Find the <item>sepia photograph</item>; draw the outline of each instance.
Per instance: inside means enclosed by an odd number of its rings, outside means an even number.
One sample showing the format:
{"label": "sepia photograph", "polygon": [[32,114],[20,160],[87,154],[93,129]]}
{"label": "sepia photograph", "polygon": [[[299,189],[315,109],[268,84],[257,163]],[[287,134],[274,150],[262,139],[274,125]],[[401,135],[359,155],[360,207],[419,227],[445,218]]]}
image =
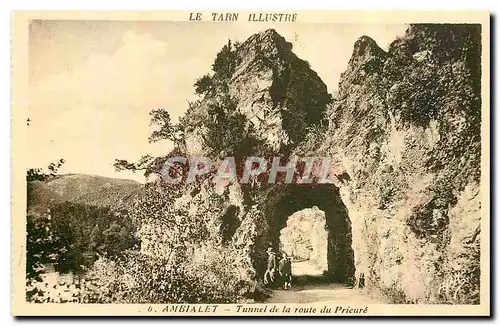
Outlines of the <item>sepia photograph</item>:
{"label": "sepia photograph", "polygon": [[13,17],[12,187],[13,315],[211,315],[256,316],[490,315],[489,112],[489,13],[483,12],[400,14],[385,12],[354,13],[328,12],[192,12],[166,12],[162,15],[78,12],[16,12]]}

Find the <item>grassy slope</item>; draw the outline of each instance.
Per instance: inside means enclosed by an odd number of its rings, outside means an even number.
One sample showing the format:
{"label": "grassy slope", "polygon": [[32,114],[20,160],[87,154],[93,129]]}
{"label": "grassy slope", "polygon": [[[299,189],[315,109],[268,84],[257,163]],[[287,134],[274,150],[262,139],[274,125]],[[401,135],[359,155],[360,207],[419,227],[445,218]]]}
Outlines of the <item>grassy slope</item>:
{"label": "grassy slope", "polygon": [[69,174],[59,176],[48,182],[35,181],[28,184],[28,211],[39,212],[46,210],[51,203],[63,202],[65,201],[98,206],[108,206],[112,208],[118,208],[123,207],[130,203],[135,196],[141,193],[142,189],[142,185],[136,181],[123,179],[117,179],[97,176],[78,174]]}

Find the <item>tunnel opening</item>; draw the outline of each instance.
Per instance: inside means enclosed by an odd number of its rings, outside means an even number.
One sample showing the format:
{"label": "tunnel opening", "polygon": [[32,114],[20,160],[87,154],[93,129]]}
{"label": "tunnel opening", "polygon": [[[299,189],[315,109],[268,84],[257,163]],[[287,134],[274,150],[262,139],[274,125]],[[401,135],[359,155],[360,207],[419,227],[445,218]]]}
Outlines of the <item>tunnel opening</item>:
{"label": "tunnel opening", "polygon": [[319,280],[328,272],[328,259],[327,255],[328,241],[328,229],[326,223],[325,212],[321,211],[316,205],[314,207],[301,210],[294,213],[287,218],[285,227],[280,230],[279,245],[279,252],[284,253],[291,259],[293,275],[303,281],[314,278]]}
{"label": "tunnel opening", "polygon": [[[272,190],[267,196],[263,212],[267,219],[268,229],[263,238],[262,248],[270,246],[281,253],[285,252],[294,257],[295,262],[308,260],[308,266],[315,266],[312,276],[327,282],[348,283],[355,275],[354,262],[354,253],[352,247],[351,225],[347,209],[342,201],[338,187],[330,185],[281,185]],[[304,237],[305,232],[298,230],[303,226],[316,236],[302,238],[304,247],[300,243],[300,237]],[[300,273],[308,273],[300,270],[294,269]]]}

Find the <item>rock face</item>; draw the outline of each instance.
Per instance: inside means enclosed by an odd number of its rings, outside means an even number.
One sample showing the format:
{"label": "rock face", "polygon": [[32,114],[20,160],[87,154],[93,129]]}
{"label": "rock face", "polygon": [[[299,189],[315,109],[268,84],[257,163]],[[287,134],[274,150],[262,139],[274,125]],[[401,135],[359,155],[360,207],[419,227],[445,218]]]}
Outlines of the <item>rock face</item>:
{"label": "rock face", "polygon": [[244,42],[230,47],[226,54],[233,63],[219,69],[212,78],[213,86],[187,115],[188,125],[186,129],[186,151],[192,154],[204,153],[211,138],[223,138],[225,129],[213,134],[206,134],[207,120],[211,120],[216,124],[226,123],[228,119],[236,123],[242,119],[238,131],[246,136],[239,143],[233,134],[227,136],[232,138],[227,142],[237,143],[230,146],[223,146],[224,154],[261,154],[266,152],[281,153],[289,152],[306,138],[308,128],[324,122],[326,107],[331,98],[326,86],[315,72],[310,69],[308,63],[298,58],[292,51],[292,44],[288,42],[273,29],[252,36]]}
{"label": "rock face", "polygon": [[479,299],[480,185],[480,136],[481,114],[480,83],[480,27],[473,25],[412,25],[402,38],[395,40],[386,53],[368,36],[363,36],[356,42],[348,67],[341,77],[338,98],[331,100],[324,84],[308,64],[291,53],[292,46],[272,29],[255,35],[228,52],[233,64],[211,76],[213,85],[188,112],[185,121],[185,150],[189,153],[205,153],[218,157],[229,154],[258,155],[267,154],[338,157],[341,168],[337,175],[341,184],[306,187],[295,185],[275,185],[260,181],[251,184],[211,185],[208,180],[190,188],[182,200],[203,206],[203,199],[215,193],[222,196],[219,233],[226,246],[237,250],[247,260],[249,277],[258,281],[265,265],[267,246],[279,247],[279,234],[289,216],[299,210],[316,206],[324,212],[328,231],[328,271],[334,281],[346,281],[364,272],[367,287],[388,296],[393,302],[420,302],[477,303]]}
{"label": "rock face", "polygon": [[321,121],[330,98],[326,86],[314,71],[310,69],[308,63],[296,57],[291,50],[293,44],[286,42],[284,38],[271,29],[263,33],[255,34],[242,44],[237,52],[240,62],[231,80],[229,93],[239,99],[241,111],[252,124],[257,134],[262,135],[273,150],[282,150],[284,145],[296,145],[306,137],[307,128]]}
{"label": "rock face", "polygon": [[479,199],[481,102],[480,95],[480,27],[471,25],[416,25],[409,28],[404,37],[393,42],[387,54],[365,36],[357,41],[347,70],[341,77],[339,99],[329,110],[331,122],[328,141],[318,151],[340,153],[351,181],[340,189],[352,223],[356,272],[364,272],[372,286],[382,289],[397,300],[416,302],[477,302],[479,287],[479,265],[480,203]]}

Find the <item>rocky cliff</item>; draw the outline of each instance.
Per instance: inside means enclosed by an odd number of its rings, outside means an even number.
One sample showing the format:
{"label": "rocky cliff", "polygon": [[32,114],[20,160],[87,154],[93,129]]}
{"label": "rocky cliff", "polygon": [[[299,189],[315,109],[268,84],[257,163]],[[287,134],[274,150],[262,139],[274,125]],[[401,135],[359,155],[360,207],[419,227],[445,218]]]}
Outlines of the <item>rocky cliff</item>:
{"label": "rocky cliff", "polygon": [[[479,299],[480,187],[480,137],[481,115],[480,80],[480,27],[473,25],[412,25],[403,37],[394,41],[386,52],[367,36],[363,36],[356,42],[347,68],[341,77],[338,98],[332,99],[322,81],[307,63],[293,54],[291,45],[273,29],[254,35],[241,44],[227,44],[215,60],[213,74],[204,79],[200,100],[192,105],[183,119],[183,150],[189,154],[207,154],[215,158],[227,155],[245,156],[266,154],[334,157],[338,159],[340,184],[308,187],[258,182],[248,185],[214,185],[208,180],[189,186],[178,202],[194,212],[204,209],[214,212],[213,232],[223,246],[239,253],[243,268],[254,281],[259,279],[268,245],[278,246],[279,232],[286,224],[287,217],[299,210],[315,206],[324,211],[329,232],[328,247],[328,269],[333,281],[347,281],[364,272],[367,287],[390,298],[394,302],[418,302],[477,303]],[[220,198],[214,207],[213,196]]]}
{"label": "rocky cliff", "polygon": [[405,36],[392,43],[387,53],[380,49],[373,40],[364,36],[357,41],[348,68],[341,76],[338,101],[329,108],[330,126],[326,143],[312,150],[318,153],[341,154],[343,166],[352,179],[340,188],[342,198],[348,209],[351,222],[356,271],[365,273],[371,285],[387,292],[397,300],[408,302],[477,302],[479,293],[480,187],[480,136],[481,114],[480,83],[480,27],[471,25],[414,25],[408,29]]}
{"label": "rocky cliff", "polygon": [[272,29],[252,36],[241,44],[228,44],[218,55],[213,67],[214,73],[210,78],[210,84],[204,92],[201,100],[193,104],[182,121],[184,123],[185,149],[189,154],[211,153],[218,157],[231,154],[242,156],[269,153],[288,153],[305,139],[309,128],[326,121],[325,117],[326,106],[331,99],[326,86],[316,73],[310,69],[308,63],[298,58],[292,51],[292,45]]}

